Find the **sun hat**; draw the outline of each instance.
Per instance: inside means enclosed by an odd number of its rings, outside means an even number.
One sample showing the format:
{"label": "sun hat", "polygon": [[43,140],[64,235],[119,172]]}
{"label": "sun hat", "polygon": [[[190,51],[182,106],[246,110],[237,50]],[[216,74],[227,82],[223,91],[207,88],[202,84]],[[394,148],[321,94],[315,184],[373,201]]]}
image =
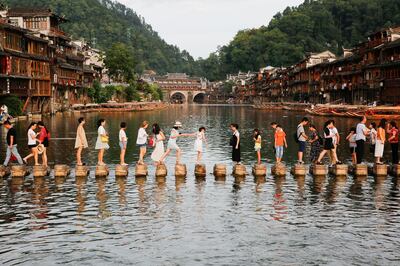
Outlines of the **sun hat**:
{"label": "sun hat", "polygon": [[44,148],[45,148],[43,144],[40,144],[37,146],[38,154],[42,154],[44,152]]}
{"label": "sun hat", "polygon": [[182,123],[178,121],[176,121],[174,127],[182,127]]}

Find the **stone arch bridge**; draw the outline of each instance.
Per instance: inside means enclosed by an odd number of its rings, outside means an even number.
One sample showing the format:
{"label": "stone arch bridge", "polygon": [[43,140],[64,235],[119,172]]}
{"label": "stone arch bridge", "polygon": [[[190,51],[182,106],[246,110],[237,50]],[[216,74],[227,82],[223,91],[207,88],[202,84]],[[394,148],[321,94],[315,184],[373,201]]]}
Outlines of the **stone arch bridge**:
{"label": "stone arch bridge", "polygon": [[187,103],[203,103],[205,100],[206,94],[206,90],[182,90],[177,89],[179,90],[172,90],[166,91],[167,97],[171,103],[182,103],[180,104]]}

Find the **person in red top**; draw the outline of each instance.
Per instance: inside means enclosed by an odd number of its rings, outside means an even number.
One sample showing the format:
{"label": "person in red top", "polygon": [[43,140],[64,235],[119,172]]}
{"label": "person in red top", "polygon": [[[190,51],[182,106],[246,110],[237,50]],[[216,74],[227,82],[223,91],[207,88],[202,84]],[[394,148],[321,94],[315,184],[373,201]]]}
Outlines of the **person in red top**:
{"label": "person in red top", "polygon": [[287,148],[286,135],[281,126],[279,125],[277,125],[275,133],[275,143],[276,159],[277,163],[280,163],[282,160],[283,155],[283,151],[284,147]]}
{"label": "person in red top", "polygon": [[42,156],[43,165],[46,166],[48,166],[47,149],[48,146],[49,148],[49,138],[50,134],[48,130],[42,121],[38,122],[38,124],[40,131],[38,138],[39,142],[44,146]]}
{"label": "person in red top", "polygon": [[392,154],[392,163],[394,164],[398,164],[399,162],[398,152],[399,144],[399,130],[396,124],[397,123],[393,121],[392,120],[388,126],[387,131],[387,132],[389,135],[389,136],[388,140],[391,146]]}

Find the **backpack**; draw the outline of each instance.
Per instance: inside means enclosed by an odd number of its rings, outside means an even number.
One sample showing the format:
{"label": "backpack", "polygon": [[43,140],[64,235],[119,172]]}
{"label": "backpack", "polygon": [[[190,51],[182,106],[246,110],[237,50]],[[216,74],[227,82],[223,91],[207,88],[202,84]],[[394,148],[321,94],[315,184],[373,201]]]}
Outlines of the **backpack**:
{"label": "backpack", "polygon": [[299,136],[297,134],[297,130],[298,130],[300,126],[298,126],[295,133],[294,132],[293,137],[296,143],[299,143]]}

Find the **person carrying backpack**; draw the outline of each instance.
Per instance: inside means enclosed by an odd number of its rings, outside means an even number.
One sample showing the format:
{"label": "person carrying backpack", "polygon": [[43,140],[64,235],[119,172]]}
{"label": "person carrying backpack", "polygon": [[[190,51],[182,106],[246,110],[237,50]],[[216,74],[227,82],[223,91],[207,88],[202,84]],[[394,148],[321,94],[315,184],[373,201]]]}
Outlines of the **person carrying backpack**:
{"label": "person carrying backpack", "polygon": [[319,135],[315,126],[316,125],[311,124],[309,127],[310,132],[309,141],[309,142],[311,146],[310,155],[310,159],[312,163],[315,163],[317,160],[322,148],[323,144],[323,138]]}

